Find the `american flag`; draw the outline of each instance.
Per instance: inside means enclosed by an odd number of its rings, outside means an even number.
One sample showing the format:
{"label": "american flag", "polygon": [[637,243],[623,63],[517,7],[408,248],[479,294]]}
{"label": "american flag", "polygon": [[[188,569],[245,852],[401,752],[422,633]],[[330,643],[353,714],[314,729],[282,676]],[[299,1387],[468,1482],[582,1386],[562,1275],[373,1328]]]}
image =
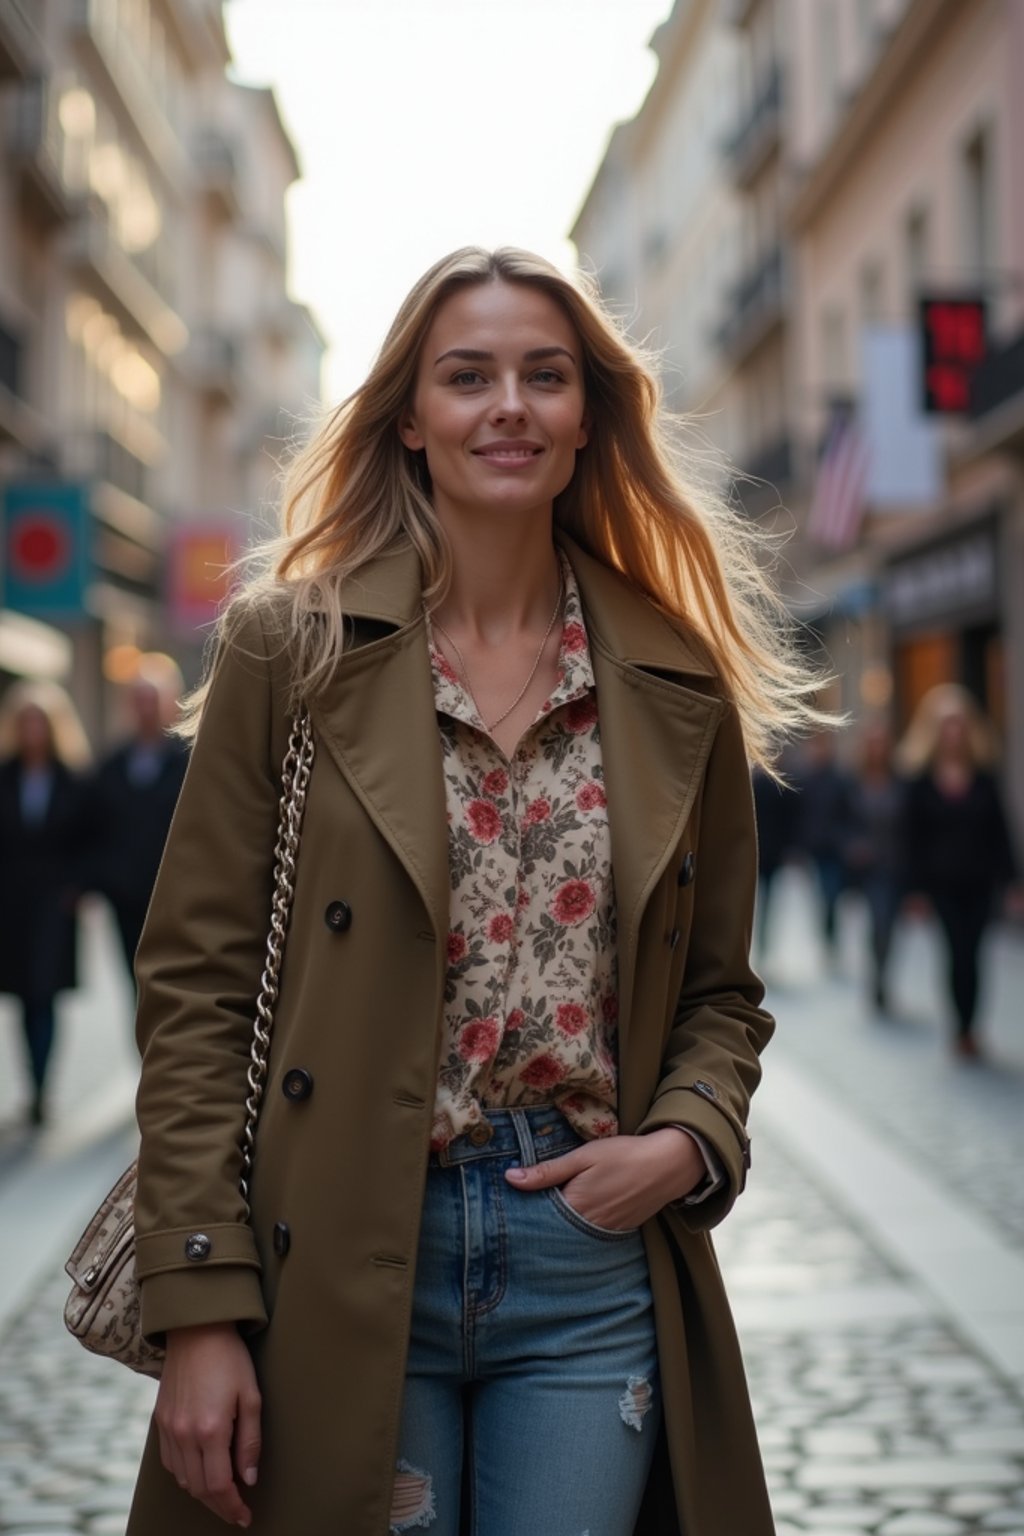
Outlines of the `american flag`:
{"label": "american flag", "polygon": [[863,515],[869,464],[868,446],[851,409],[846,405],[833,407],[819,463],[807,528],[809,536],[820,546],[837,552],[847,550],[855,544]]}

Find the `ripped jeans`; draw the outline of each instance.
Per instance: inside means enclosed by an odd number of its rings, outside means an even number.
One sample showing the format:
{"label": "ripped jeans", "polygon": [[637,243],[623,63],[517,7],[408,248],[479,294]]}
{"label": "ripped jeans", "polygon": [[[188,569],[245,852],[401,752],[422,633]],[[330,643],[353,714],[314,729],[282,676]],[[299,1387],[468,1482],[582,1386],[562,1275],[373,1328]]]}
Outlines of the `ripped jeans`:
{"label": "ripped jeans", "polygon": [[[557,1109],[531,1108],[488,1112],[493,1136],[481,1147],[464,1135],[431,1159],[426,1188],[390,1531],[428,1531],[435,1536],[568,1536],[632,1536],[651,1462],[661,1413],[652,1300],[645,1252],[639,1232],[608,1232],[580,1218],[558,1190],[523,1192],[503,1179],[505,1169],[558,1156],[581,1142]],[[462,1497],[468,1498],[468,1524],[459,1525]]]}

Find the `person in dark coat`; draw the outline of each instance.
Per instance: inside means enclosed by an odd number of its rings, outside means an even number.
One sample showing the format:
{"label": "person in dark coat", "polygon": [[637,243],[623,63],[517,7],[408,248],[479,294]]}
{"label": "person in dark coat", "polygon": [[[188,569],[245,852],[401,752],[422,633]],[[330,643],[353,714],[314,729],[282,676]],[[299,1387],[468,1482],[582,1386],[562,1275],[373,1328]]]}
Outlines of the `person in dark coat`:
{"label": "person in dark coat", "polygon": [[[995,757],[993,731],[972,697],[960,686],[948,684],[932,689],[921,701],[901,748],[902,761],[914,775],[908,788],[907,815],[908,884],[911,891],[928,899],[943,932],[948,953],[948,982],[956,1020],[954,1049],[961,1057],[972,1058],[979,1054],[975,1026],[980,981],[979,958],[983,936],[994,915],[997,896],[1018,879],[1018,867],[998,785],[992,769]],[[1014,902],[1019,905],[1020,890],[1013,890]]]}
{"label": "person in dark coat", "polygon": [[848,818],[845,830],[844,859],[850,882],[857,886],[867,906],[870,926],[871,994],[875,1009],[881,1014],[888,1012],[887,971],[895,926],[905,886],[905,785],[895,770],[890,732],[879,720],[866,726],[862,735],[858,762],[848,784]]}
{"label": "person in dark coat", "polygon": [[823,731],[807,741],[802,762],[794,776],[794,787],[799,791],[796,838],[798,848],[810,859],[815,871],[819,890],[822,933],[828,953],[833,957],[836,949],[838,901],[846,883],[845,846],[849,815],[849,777],[836,761],[832,737]]}
{"label": "person in dark coat", "polygon": [[791,789],[780,783],[761,767],[753,770],[752,781],[757,833],[758,859],[758,881],[756,914],[759,951],[764,956],[768,934],[769,916],[776,876],[791,852],[795,830],[797,800]]}
{"label": "person in dark coat", "polygon": [[161,671],[145,664],[127,693],[132,720],[132,735],[100,764],[94,781],[98,813],[94,884],[112,906],[129,972],[133,970],[135,955],[168,830],[187,765],[188,753],[185,743],[168,734],[181,686],[181,676],[169,661]]}
{"label": "person in dark coat", "polygon": [[47,1072],[55,1037],[56,995],[77,985],[77,899],[82,888],[85,853],[90,824],[88,788],[76,770],[86,766],[88,744],[69,698],[56,684],[15,684],[4,699],[0,732],[8,751],[0,765],[0,992],[12,994],[19,1002],[32,1088],[30,1119],[36,1126],[44,1120]]}

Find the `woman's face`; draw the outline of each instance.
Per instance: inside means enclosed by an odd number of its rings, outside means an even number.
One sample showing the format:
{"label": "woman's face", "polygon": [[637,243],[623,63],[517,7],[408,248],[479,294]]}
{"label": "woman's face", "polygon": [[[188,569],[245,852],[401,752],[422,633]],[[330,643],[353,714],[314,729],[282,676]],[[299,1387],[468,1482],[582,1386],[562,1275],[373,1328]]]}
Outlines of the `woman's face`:
{"label": "woman's face", "polygon": [[940,756],[958,757],[968,755],[970,742],[968,724],[965,714],[960,709],[950,709],[940,718],[937,740],[937,751]]}
{"label": "woman's face", "polygon": [[38,759],[52,755],[52,734],[49,720],[43,710],[34,704],[28,704],[18,711],[15,722],[15,737],[18,754],[24,758]]}
{"label": "woman's face", "polygon": [[573,477],[577,452],[587,441],[580,341],[564,310],[542,290],[525,284],[491,281],[469,285],[450,296],[439,308],[427,334],[420,357],[412,406],[399,424],[402,441],[411,451],[425,450],[437,514],[498,510],[512,514],[546,510]]}

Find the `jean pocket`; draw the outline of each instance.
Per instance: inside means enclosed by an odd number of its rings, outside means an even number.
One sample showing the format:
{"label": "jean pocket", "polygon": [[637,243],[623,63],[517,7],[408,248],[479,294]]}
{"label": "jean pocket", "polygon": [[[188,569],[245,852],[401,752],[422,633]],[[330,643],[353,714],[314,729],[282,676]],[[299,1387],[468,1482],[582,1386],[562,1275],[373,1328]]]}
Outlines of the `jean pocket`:
{"label": "jean pocket", "polygon": [[543,1191],[551,1204],[562,1219],[572,1227],[588,1236],[607,1242],[621,1241],[636,1237],[639,1231],[638,1227],[623,1229],[610,1229],[598,1225],[582,1215],[570,1204],[559,1188],[553,1187]]}

